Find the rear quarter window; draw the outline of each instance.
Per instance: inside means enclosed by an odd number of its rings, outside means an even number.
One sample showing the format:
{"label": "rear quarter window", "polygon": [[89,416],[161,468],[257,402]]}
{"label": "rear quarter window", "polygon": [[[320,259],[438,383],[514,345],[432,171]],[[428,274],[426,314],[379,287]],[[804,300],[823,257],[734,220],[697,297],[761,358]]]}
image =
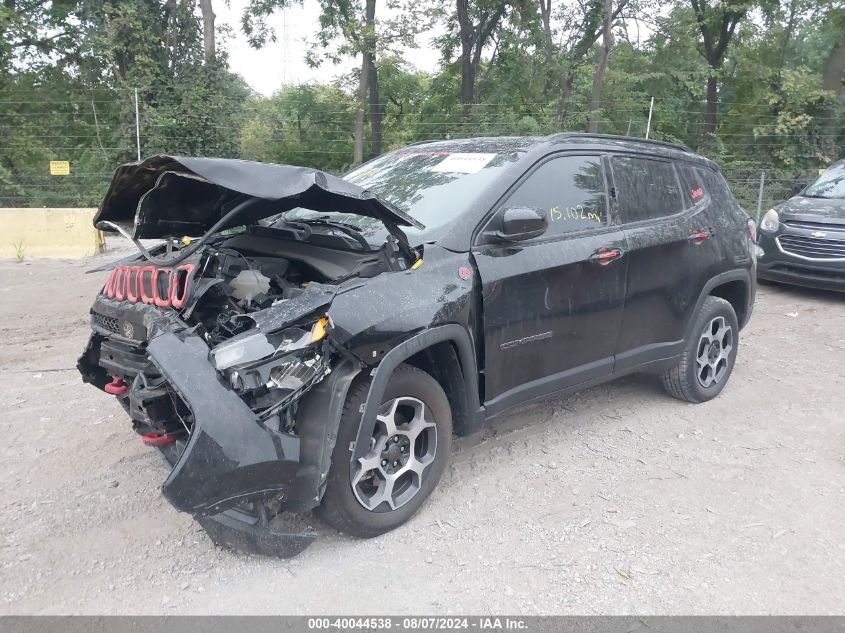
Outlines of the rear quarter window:
{"label": "rear quarter window", "polygon": [[709,169],[697,166],[694,170],[703,184],[705,191],[714,201],[720,205],[736,206],[737,204],[731,192],[727,183],[723,177],[719,172]]}
{"label": "rear quarter window", "polygon": [[681,193],[687,208],[691,208],[703,202],[709,198],[709,187],[705,187],[705,183],[695,168],[690,165],[684,164],[677,164],[678,173],[681,183]]}

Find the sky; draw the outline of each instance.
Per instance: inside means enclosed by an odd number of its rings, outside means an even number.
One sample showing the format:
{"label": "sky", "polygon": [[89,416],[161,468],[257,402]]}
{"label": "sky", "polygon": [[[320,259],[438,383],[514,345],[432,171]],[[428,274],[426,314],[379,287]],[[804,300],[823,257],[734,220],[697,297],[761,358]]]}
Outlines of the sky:
{"label": "sky", "polygon": [[[327,82],[339,75],[347,73],[360,64],[360,59],[349,58],[337,65],[327,62],[317,68],[311,68],[305,62],[306,41],[318,30],[319,3],[306,1],[302,7],[295,7],[277,12],[269,21],[276,33],[277,41],[257,50],[250,47],[240,28],[240,18],[247,0],[230,0],[229,6],[220,1],[214,3],[217,26],[227,25],[232,28],[233,36],[225,45],[229,53],[230,68],[242,76],[253,89],[264,95],[270,95],[284,85],[310,81]],[[432,48],[429,43],[430,35],[422,35],[418,42],[419,48],[408,56],[419,70],[432,71],[438,66],[439,52]]]}

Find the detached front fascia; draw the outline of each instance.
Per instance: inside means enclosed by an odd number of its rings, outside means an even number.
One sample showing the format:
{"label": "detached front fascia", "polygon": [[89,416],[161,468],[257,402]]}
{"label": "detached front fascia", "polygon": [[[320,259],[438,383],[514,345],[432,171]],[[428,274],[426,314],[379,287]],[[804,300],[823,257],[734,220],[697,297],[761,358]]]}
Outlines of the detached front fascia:
{"label": "detached front fascia", "polygon": [[180,337],[172,333],[165,333],[153,340],[148,347],[149,357],[192,412],[194,417],[193,430],[182,454],[163,486],[164,495],[179,510],[193,514],[216,514],[243,499],[271,495],[284,496],[297,468],[299,460],[300,440],[294,435],[274,430],[261,423],[253,411],[229,388],[222,383],[219,375],[208,362],[208,346],[197,336]]}

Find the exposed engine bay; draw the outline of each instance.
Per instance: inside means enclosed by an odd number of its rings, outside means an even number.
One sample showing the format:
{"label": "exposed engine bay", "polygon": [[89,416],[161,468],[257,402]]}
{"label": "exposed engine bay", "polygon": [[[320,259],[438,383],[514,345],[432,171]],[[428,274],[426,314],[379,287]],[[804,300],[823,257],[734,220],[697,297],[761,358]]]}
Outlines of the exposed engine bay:
{"label": "exposed engine bay", "polygon": [[[92,328],[106,337],[99,345],[110,353],[100,354],[99,365],[112,378],[105,390],[118,393],[125,385],[130,396],[123,400],[137,431],[151,444],[190,432],[193,416],[157,372],[154,364],[120,363],[121,357],[141,354],[157,330],[184,331],[202,338],[208,346],[210,362],[264,423],[276,429],[294,433],[295,400],[328,373],[330,356],[336,352],[325,338],[330,324],[324,309],[343,285],[393,270],[403,270],[409,265],[390,238],[378,249],[349,248],[342,237],[326,233],[313,235],[325,245],[301,241],[295,230],[254,225],[234,235],[217,236],[182,263],[174,267],[153,266],[142,254],[113,268],[92,311]],[[164,244],[154,251],[180,250]],[[147,306],[156,312],[142,313]]]}
{"label": "exposed engine bay", "polygon": [[[367,364],[348,347],[349,330],[334,328],[330,308],[340,295],[347,297],[372,278],[417,268],[422,262],[422,250],[412,248],[400,226],[423,226],[368,191],[342,179],[308,168],[229,160],[158,156],[119,167],[93,224],[100,229],[120,232],[141,252],[105,268],[109,274],[91,309],[92,335],[77,365],[84,380],[118,399],[145,445],[157,447],[173,467],[161,490],[174,507],[197,517],[214,539],[255,551],[277,553],[303,547],[310,538],[276,538],[267,527],[268,518],[282,510],[303,511],[318,504],[325,485],[345,391]],[[161,240],[152,248],[140,240]],[[288,219],[290,210],[308,211]],[[346,216],[358,218],[358,223],[345,224]]]}
{"label": "exposed engine bay", "polygon": [[[260,422],[278,430],[294,432],[292,403],[329,372],[329,357],[336,352],[326,337],[331,326],[325,312],[337,292],[358,280],[409,268],[421,255],[411,248],[399,225],[422,226],[384,201],[342,179],[306,168],[228,160],[158,156],[119,167],[94,222],[98,228],[118,231],[135,244],[141,253],[113,267],[90,315],[94,335],[80,363],[84,379],[119,397],[146,443],[162,446],[192,432],[193,416],[184,399],[163,376],[154,359],[148,356],[148,344],[163,333],[180,333],[200,338],[208,348],[208,362],[259,418]],[[387,230],[382,239],[369,241],[360,228],[329,219],[335,210],[378,221]],[[289,210],[301,208],[312,210],[315,214],[293,222],[284,218]],[[165,240],[149,251],[140,238]]]}

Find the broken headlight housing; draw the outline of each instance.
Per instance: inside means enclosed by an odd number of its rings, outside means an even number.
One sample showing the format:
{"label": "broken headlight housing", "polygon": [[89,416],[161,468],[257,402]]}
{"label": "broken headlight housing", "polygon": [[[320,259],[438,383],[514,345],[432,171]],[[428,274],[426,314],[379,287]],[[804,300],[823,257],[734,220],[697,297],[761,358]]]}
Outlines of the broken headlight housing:
{"label": "broken headlight housing", "polygon": [[210,353],[211,362],[217,371],[224,371],[238,365],[246,364],[267,358],[281,352],[287,352],[301,349],[310,344],[310,333],[299,328],[289,328],[279,333],[267,335],[260,331],[252,330],[234,337],[215,347]]}
{"label": "broken headlight housing", "polygon": [[241,334],[215,347],[210,353],[210,360],[215,369],[227,377],[232,387],[237,391],[249,391],[264,387],[270,389],[297,390],[312,380],[321,367],[319,348],[315,345],[325,337],[326,318],[317,321],[310,331],[299,327],[291,327],[276,333],[268,334],[255,330]]}

